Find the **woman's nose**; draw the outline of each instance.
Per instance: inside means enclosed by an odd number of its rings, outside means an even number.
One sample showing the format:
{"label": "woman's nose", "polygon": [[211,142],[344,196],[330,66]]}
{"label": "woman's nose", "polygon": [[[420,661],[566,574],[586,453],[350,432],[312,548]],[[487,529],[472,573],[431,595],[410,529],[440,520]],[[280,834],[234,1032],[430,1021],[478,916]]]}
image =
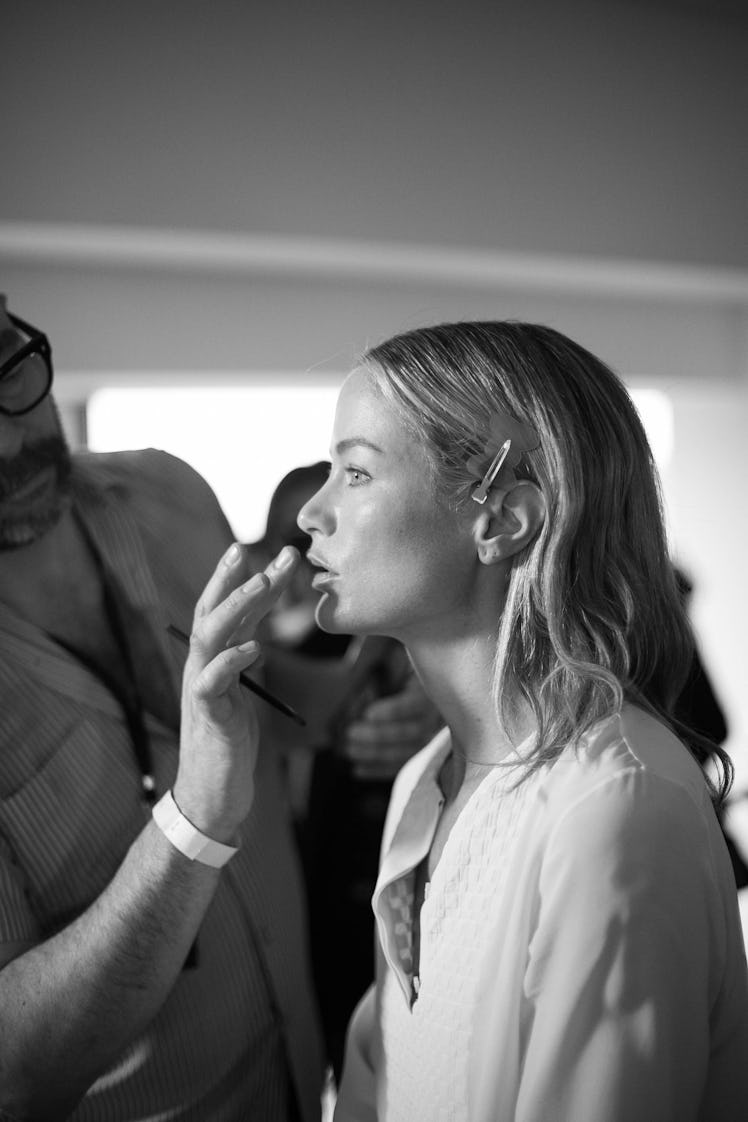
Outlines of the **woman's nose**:
{"label": "woman's nose", "polygon": [[325,512],[325,504],[323,500],[323,494],[326,486],[322,486],[314,495],[313,494],[301,508],[297,517],[297,525],[305,534],[310,535],[315,531],[328,532],[326,528],[330,518]]}

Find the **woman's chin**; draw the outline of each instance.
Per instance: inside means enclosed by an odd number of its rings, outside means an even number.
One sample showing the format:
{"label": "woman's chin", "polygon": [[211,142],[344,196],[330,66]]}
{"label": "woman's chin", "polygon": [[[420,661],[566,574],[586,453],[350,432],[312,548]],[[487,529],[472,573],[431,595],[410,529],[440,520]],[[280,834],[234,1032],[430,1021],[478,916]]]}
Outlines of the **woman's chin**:
{"label": "woman's chin", "polygon": [[315,620],[317,625],[322,631],[333,634],[351,634],[340,623],[339,619],[334,606],[331,602],[331,596],[327,593],[322,593],[315,611]]}
{"label": "woman's chin", "polygon": [[315,620],[319,629],[327,633],[354,636],[377,635],[389,635],[390,633],[376,616],[341,610],[340,604],[331,596],[323,594],[317,606],[315,614]]}

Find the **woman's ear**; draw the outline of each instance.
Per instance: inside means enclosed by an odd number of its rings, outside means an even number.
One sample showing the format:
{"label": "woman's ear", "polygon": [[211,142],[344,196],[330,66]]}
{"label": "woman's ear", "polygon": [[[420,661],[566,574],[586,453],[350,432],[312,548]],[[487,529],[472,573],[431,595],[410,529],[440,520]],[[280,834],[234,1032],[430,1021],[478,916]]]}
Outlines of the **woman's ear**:
{"label": "woman's ear", "polygon": [[492,565],[511,557],[522,550],[539,532],[544,522],[546,511],[544,498],[538,486],[530,481],[519,481],[508,489],[497,489],[489,491],[486,503],[474,524],[474,540],[479,561],[483,564]]}

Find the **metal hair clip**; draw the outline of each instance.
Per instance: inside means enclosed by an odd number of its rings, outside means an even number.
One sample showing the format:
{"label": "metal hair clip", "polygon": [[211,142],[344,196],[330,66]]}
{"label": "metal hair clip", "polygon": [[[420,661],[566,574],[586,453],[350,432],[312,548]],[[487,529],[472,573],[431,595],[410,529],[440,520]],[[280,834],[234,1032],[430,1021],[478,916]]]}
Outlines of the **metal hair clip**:
{"label": "metal hair clip", "polygon": [[472,494],[471,498],[478,503],[482,505],[486,502],[488,491],[499,472],[509,452],[512,443],[511,439],[507,439],[501,447],[486,472],[480,484]]}
{"label": "metal hair clip", "polygon": [[[481,481],[472,493],[471,498],[481,505],[485,503],[490,489],[497,481],[501,472],[501,486],[509,487],[516,483],[516,477],[513,469],[517,467],[524,453],[537,448],[539,444],[539,439],[535,430],[528,424],[521,422],[502,412],[496,410],[489,419],[489,436],[484,446],[482,454],[473,455],[467,461],[467,468],[471,475]],[[498,452],[493,451],[498,447]]]}

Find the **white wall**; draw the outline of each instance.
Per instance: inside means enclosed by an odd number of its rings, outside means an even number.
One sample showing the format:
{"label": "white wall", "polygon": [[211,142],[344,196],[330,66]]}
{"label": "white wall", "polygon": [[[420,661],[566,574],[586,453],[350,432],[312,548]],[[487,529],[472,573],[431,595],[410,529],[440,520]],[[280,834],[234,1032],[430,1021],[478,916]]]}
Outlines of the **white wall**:
{"label": "white wall", "polygon": [[745,5],[713,0],[436,0],[140,0],[9,0],[2,5],[3,37],[0,216],[9,219],[85,222],[366,239],[741,266],[748,265],[748,146],[743,142],[748,109]]}
{"label": "white wall", "polygon": [[[362,346],[403,328],[444,318],[513,316],[549,322],[595,350],[634,384],[658,384],[673,391],[676,409],[675,458],[666,482],[676,548],[697,582],[694,613],[733,731],[731,747],[748,755],[742,641],[748,629],[742,567],[747,542],[744,497],[748,409],[748,9],[736,0],[443,0],[327,0],[322,4],[269,0],[29,0],[0,2],[3,37],[0,204],[0,285],[18,311],[46,328],[54,343],[60,395],[72,412],[91,387],[120,377],[213,370],[217,378],[303,371],[310,379],[339,377]],[[239,247],[239,260],[228,264],[221,235]],[[55,234],[68,232],[67,250],[55,252]]]}

